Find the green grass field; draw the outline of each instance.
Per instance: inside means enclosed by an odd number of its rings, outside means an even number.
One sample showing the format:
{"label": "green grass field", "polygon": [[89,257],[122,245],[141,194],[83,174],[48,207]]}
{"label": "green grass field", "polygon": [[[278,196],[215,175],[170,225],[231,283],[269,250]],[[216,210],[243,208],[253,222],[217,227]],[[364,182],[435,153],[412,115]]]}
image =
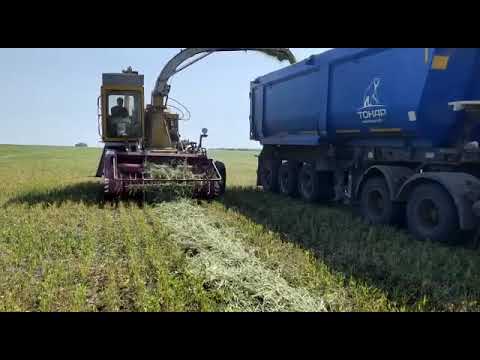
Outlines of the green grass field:
{"label": "green grass field", "polygon": [[101,185],[94,175],[101,150],[63,147],[19,146],[0,145],[0,310],[5,311],[478,311],[480,307],[480,259],[477,250],[445,246],[413,240],[402,230],[364,225],[349,208],[305,204],[298,200],[261,192],[255,188],[256,152],[242,151],[212,151],[211,155],[227,163],[228,185],[226,196],[212,202],[199,202],[183,199],[142,206],[134,202],[120,202],[117,206],[101,201]]}

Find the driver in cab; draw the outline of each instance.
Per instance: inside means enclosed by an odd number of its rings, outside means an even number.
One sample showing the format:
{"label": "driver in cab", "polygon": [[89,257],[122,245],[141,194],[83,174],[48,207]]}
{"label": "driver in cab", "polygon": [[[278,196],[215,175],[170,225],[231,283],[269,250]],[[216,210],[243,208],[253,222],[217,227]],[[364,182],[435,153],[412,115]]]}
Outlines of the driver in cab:
{"label": "driver in cab", "polygon": [[128,126],[130,125],[129,113],[127,109],[123,106],[124,102],[122,98],[117,98],[117,105],[111,108],[111,115],[115,124],[116,131],[116,135],[121,137],[129,135],[127,133]]}
{"label": "driver in cab", "polygon": [[128,110],[123,106],[123,102],[124,103],[122,98],[117,98],[117,105],[111,108],[111,113],[112,117],[118,117],[122,118],[130,116],[129,115]]}

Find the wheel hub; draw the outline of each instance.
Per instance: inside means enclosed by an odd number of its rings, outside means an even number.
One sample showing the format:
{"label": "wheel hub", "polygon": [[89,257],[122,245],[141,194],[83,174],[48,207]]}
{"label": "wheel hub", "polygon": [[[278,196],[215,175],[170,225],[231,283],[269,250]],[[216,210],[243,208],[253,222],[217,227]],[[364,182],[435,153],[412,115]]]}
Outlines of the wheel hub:
{"label": "wheel hub", "polygon": [[425,199],[420,202],[418,209],[418,215],[422,226],[429,228],[433,228],[439,225],[440,220],[440,216],[439,209],[433,201],[429,199]]}
{"label": "wheel hub", "polygon": [[384,199],[382,195],[379,191],[371,191],[368,195],[368,203],[369,211],[375,215],[376,216],[381,216],[384,212],[385,208],[385,204]]}

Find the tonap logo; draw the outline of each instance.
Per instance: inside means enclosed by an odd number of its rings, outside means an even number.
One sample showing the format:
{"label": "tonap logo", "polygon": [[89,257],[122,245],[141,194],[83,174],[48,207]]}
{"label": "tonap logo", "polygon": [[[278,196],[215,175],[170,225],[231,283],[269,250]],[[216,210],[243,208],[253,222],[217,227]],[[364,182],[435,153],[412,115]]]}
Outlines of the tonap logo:
{"label": "tonap logo", "polygon": [[381,82],[381,78],[377,77],[372,80],[370,84],[367,88],[364,93],[363,100],[363,106],[358,109],[357,113],[363,123],[375,123],[382,122],[387,114],[386,108],[381,102],[379,95]]}

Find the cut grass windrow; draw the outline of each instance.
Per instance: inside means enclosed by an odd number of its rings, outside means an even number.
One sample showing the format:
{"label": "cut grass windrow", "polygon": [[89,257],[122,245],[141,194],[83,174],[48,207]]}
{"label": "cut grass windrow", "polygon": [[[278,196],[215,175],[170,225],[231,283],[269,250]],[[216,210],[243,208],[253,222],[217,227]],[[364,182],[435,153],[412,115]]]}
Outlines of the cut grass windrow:
{"label": "cut grass windrow", "polygon": [[239,240],[244,236],[241,228],[237,226],[225,225],[208,214],[206,210],[194,205],[191,201],[181,200],[173,203],[162,203],[157,206],[158,215],[170,231],[170,237],[184,248],[189,260],[189,268],[192,273],[205,279],[205,287],[220,290],[225,290],[227,295],[225,311],[326,311],[325,305],[321,297],[315,296],[305,289],[300,287],[293,287],[283,278],[280,271],[270,268]]}

